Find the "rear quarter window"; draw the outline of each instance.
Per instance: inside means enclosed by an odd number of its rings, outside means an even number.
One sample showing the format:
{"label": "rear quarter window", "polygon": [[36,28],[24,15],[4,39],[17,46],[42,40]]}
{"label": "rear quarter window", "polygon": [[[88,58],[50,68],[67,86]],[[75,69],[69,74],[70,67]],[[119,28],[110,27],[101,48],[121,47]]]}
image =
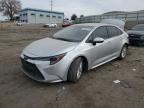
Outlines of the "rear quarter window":
{"label": "rear quarter window", "polygon": [[119,29],[117,28],[118,35],[122,35],[124,33]]}

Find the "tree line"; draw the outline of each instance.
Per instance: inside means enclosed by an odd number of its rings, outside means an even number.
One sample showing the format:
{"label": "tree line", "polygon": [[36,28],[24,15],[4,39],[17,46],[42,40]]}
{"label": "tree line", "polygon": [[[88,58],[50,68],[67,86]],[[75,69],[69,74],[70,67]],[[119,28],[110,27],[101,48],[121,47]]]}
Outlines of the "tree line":
{"label": "tree line", "polygon": [[2,14],[9,17],[11,22],[13,19],[14,21],[14,15],[18,13],[21,9],[21,1],[17,0],[0,0],[0,12],[4,13]]}

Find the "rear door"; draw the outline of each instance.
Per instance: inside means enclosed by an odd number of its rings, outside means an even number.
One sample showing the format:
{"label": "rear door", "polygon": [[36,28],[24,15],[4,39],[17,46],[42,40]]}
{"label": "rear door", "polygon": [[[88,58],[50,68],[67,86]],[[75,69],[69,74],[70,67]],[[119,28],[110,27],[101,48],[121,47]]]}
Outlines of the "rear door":
{"label": "rear door", "polygon": [[107,26],[108,33],[109,37],[109,41],[110,43],[109,44],[111,48],[111,57],[114,57],[119,55],[121,48],[122,38],[123,32],[118,28],[114,26]]}

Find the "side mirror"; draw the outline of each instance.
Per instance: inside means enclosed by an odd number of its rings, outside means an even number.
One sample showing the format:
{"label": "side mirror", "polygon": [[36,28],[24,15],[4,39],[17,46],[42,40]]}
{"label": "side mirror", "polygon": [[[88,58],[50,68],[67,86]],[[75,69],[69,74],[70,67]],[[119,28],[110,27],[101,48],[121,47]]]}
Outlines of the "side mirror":
{"label": "side mirror", "polygon": [[93,41],[93,45],[96,45],[96,43],[103,43],[104,41],[104,39],[99,37],[96,37]]}

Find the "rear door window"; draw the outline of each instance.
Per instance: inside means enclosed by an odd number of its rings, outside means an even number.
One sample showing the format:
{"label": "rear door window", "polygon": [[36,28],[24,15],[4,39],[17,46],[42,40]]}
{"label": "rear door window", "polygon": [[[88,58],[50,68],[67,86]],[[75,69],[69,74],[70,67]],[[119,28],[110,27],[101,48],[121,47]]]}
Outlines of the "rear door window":
{"label": "rear door window", "polygon": [[108,26],[107,29],[108,29],[108,33],[110,38],[113,37],[119,36],[122,35],[123,32],[119,29],[116,27],[112,26]]}

